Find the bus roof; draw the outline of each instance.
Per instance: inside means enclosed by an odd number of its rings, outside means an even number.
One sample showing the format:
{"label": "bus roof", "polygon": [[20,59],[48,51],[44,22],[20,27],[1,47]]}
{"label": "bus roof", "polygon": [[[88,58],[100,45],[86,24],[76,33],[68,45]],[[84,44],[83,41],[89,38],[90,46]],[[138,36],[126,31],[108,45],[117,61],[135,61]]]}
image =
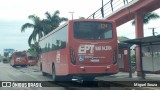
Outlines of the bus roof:
{"label": "bus roof", "polygon": [[57,31],[61,28],[67,25],[68,25],[68,21],[65,23],[53,30],[49,33],[41,38],[39,41],[40,41],[46,38],[52,34]]}
{"label": "bus roof", "polygon": [[[60,26],[53,30],[49,33],[41,38],[39,41],[41,41],[51,35],[55,32],[59,30],[61,28],[69,24],[67,23],[70,21],[105,21],[107,20],[105,20],[101,19],[73,19],[75,20],[70,20]],[[115,21],[108,20],[107,21],[109,22],[113,22]]]}
{"label": "bus roof", "polygon": [[15,51],[12,53],[23,52],[21,53],[26,53],[26,51]]}

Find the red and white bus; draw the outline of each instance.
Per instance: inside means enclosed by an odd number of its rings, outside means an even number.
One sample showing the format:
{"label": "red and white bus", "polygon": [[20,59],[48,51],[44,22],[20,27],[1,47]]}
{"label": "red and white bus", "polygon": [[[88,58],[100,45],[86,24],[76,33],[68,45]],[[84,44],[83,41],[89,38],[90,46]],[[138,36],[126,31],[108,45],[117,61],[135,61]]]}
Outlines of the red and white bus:
{"label": "red and white bus", "polygon": [[79,78],[85,80],[89,80],[89,81],[93,80],[96,76],[107,75],[115,74],[119,72],[118,63],[117,65],[118,60],[117,51],[118,51],[117,46],[118,46],[117,42],[116,27],[115,22],[111,21],[101,20],[78,19],[80,20],[71,20],[69,21],[65,24],[59,27],[40,39],[39,43],[41,52],[40,57],[40,68],[44,76],[47,73],[52,75],[53,79],[54,80],[58,80],[63,78],[63,80],[68,79],[75,78]]}
{"label": "red and white bus", "polygon": [[27,60],[27,56],[26,52],[21,51],[17,51],[13,53],[11,58],[10,65],[14,67],[17,66],[27,66],[28,61]]}

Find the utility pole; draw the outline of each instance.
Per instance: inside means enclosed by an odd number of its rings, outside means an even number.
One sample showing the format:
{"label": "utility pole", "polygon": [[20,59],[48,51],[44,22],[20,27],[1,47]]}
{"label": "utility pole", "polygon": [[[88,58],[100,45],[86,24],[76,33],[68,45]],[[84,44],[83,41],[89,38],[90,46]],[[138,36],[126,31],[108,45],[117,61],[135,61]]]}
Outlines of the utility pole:
{"label": "utility pole", "polygon": [[73,19],[73,13],[75,12],[68,12],[71,13],[72,17],[72,21]]}
{"label": "utility pole", "polygon": [[102,4],[101,11],[102,16],[104,19],[104,11],[103,0],[102,0]]}
{"label": "utility pole", "polygon": [[149,28],[147,29],[152,29],[152,35],[155,36],[155,32],[156,34],[155,29],[157,28]]}

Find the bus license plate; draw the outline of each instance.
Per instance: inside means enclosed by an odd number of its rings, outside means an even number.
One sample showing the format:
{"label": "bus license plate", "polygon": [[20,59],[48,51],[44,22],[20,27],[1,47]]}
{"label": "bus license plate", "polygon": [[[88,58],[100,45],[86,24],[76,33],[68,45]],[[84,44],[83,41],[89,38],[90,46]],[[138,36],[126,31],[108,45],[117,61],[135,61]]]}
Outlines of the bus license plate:
{"label": "bus license plate", "polygon": [[99,59],[95,58],[93,58],[92,57],[91,62],[99,62]]}

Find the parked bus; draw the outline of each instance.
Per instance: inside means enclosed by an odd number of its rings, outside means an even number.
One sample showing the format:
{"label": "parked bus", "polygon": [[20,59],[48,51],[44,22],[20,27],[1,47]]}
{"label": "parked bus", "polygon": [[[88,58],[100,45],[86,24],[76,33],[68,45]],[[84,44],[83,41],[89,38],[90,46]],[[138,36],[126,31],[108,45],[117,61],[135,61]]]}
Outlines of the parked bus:
{"label": "parked bus", "polygon": [[27,66],[27,56],[26,52],[18,51],[17,51],[13,53],[11,58],[10,65],[14,67],[17,66]]}
{"label": "parked bus", "polygon": [[116,27],[115,22],[111,21],[101,20],[78,19],[80,20],[71,20],[69,21],[65,24],[59,27],[40,39],[39,43],[41,52],[40,57],[40,68],[42,72],[43,75],[47,74],[47,73],[52,75],[53,80],[68,80],[72,78],[80,79],[88,81],[92,81],[97,76],[108,75],[115,74],[119,72],[118,64],[117,63],[118,59],[117,54],[118,49],[117,48],[118,45],[117,42]]}
{"label": "parked bus", "polygon": [[27,62],[28,60],[27,65],[31,66],[36,65],[37,61],[36,62],[36,57],[31,55],[30,53],[27,53]]}
{"label": "parked bus", "polygon": [[33,56],[28,56],[28,60],[27,58],[28,62],[29,63],[27,64],[31,66],[36,65],[36,58]]}

